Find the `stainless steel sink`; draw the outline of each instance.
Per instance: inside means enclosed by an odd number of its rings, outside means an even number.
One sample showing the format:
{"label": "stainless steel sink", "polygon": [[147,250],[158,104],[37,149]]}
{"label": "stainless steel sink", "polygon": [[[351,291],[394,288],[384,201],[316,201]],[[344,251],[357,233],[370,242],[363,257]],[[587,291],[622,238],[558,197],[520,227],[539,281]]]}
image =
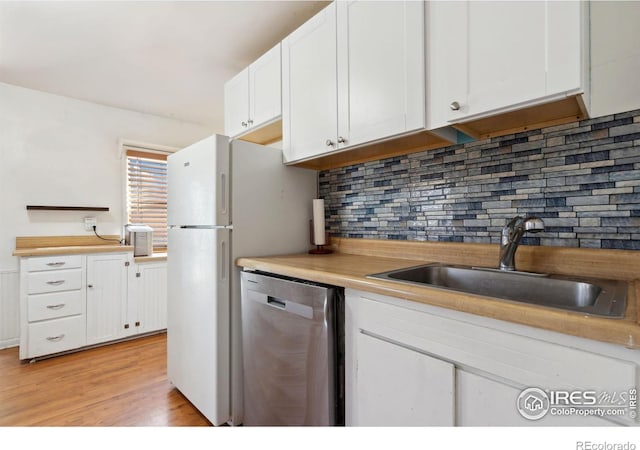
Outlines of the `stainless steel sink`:
{"label": "stainless steel sink", "polygon": [[394,281],[402,283],[432,287],[507,300],[579,312],[585,314],[615,318],[623,318],[626,305],[627,283],[622,281],[578,278],[520,272],[511,272],[494,269],[436,264],[428,264],[420,266],[369,275],[370,278]]}

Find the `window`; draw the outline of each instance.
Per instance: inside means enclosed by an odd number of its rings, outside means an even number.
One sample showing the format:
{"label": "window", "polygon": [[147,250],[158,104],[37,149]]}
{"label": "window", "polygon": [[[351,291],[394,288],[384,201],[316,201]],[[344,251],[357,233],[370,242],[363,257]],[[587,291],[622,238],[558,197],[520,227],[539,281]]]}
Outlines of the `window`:
{"label": "window", "polygon": [[154,251],[166,251],[167,245],[167,173],[166,154],[127,149],[126,153],[127,165],[127,209],[128,223],[135,224],[144,224],[150,226],[153,230],[153,243]]}

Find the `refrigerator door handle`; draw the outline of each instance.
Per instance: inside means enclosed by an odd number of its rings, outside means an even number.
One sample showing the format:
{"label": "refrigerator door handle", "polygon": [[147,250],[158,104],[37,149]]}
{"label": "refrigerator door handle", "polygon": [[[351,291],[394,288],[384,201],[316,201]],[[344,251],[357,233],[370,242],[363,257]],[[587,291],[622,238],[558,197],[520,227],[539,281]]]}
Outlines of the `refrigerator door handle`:
{"label": "refrigerator door handle", "polygon": [[228,266],[230,257],[229,255],[227,242],[224,239],[221,243],[220,254],[221,259],[220,270],[220,277],[221,281],[226,281],[228,273]]}
{"label": "refrigerator door handle", "polygon": [[227,184],[227,177],[226,173],[220,173],[220,188],[221,204],[220,202],[221,208],[221,213],[225,215],[227,214],[228,195]]}

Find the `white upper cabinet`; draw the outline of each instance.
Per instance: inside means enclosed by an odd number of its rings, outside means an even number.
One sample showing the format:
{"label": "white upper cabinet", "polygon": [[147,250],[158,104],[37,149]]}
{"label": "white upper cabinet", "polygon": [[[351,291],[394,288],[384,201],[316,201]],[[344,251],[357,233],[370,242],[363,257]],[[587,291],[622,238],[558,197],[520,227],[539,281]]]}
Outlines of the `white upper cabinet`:
{"label": "white upper cabinet", "polygon": [[281,53],[280,44],[278,44],[225,84],[224,88],[225,118],[225,134],[231,137],[235,137],[259,128],[275,120],[281,116]]}
{"label": "white upper cabinet", "polygon": [[345,1],[337,3],[338,95],[338,148],[359,144],[422,128],[425,124],[425,98],[424,3],[415,1]]}
{"label": "white upper cabinet", "polygon": [[282,108],[281,83],[281,45],[280,43],[274,47],[249,66],[249,127],[254,128],[259,127],[264,124],[281,116]]}
{"label": "white upper cabinet", "polygon": [[[585,6],[583,2],[533,1],[506,2],[498,1],[462,1],[458,2],[428,2],[427,20],[428,78],[428,94],[429,128],[436,128],[469,121],[559,100],[585,92],[587,48],[585,44],[587,31]],[[545,122],[544,112],[540,115],[539,122]]]}
{"label": "white upper cabinet", "polygon": [[246,132],[248,128],[249,114],[249,70],[247,67],[224,85],[224,90],[225,134],[229,136],[235,136]]}
{"label": "white upper cabinet", "polygon": [[283,149],[286,162],[292,162],[422,129],[425,125],[425,61],[424,38],[424,3],[415,1],[335,1],[283,41]]}
{"label": "white upper cabinet", "polygon": [[282,41],[283,129],[283,147],[285,162],[300,160],[336,148],[337,134],[336,21],[336,4],[332,3]]}

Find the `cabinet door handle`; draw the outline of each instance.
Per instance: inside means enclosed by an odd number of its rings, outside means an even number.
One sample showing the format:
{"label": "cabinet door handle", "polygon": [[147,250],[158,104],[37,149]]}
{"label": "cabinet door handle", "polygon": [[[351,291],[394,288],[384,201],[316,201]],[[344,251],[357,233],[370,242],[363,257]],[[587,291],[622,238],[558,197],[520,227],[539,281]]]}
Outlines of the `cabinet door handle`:
{"label": "cabinet door handle", "polygon": [[65,262],[59,261],[57,262],[50,262],[45,265],[49,266],[61,266],[65,264]]}
{"label": "cabinet door handle", "polygon": [[241,123],[242,127],[246,127],[248,126],[247,122],[242,121]]}
{"label": "cabinet door handle", "polygon": [[342,136],[339,136],[337,140],[338,143],[344,143],[346,142],[346,138],[345,140]]}
{"label": "cabinet door handle", "polygon": [[248,122],[249,125],[252,125],[254,121],[251,119],[249,119]]}
{"label": "cabinet door handle", "polygon": [[329,139],[327,139],[325,143],[327,147],[333,147],[335,145],[333,141]]}
{"label": "cabinet door handle", "polygon": [[57,280],[53,281],[47,281],[46,284],[53,285],[60,285],[64,283],[66,281],[64,280]]}
{"label": "cabinet door handle", "polygon": [[459,102],[455,101],[450,104],[450,109],[454,111],[456,111],[460,109],[460,105]]}
{"label": "cabinet door handle", "polygon": [[89,288],[93,288],[93,285],[92,284],[88,284],[87,287]]}
{"label": "cabinet door handle", "polygon": [[65,306],[65,304],[63,303],[59,303],[61,304],[49,305],[46,306],[47,308],[56,310],[61,308]]}
{"label": "cabinet door handle", "polygon": [[61,334],[57,336],[52,336],[45,338],[49,341],[53,342],[57,342],[61,340],[65,337],[65,334]]}

